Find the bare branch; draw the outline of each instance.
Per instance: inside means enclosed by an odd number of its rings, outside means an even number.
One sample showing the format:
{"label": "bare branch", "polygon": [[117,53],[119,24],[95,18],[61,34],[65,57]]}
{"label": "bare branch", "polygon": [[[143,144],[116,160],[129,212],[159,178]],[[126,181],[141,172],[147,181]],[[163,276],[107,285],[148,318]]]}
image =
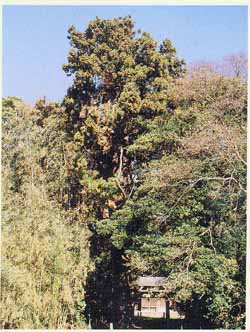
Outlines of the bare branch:
{"label": "bare branch", "polygon": [[127,199],[127,195],[125,191],[122,187],[118,179],[116,177],[115,180],[124,197],[124,199]]}
{"label": "bare branch", "polygon": [[120,178],[122,175],[123,157],[123,147],[121,147],[120,151],[119,166],[117,173],[117,178]]}
{"label": "bare branch", "polygon": [[193,253],[195,248],[196,242],[193,242],[193,244],[190,256],[189,255],[189,259],[186,269],[187,275],[189,273],[189,269],[191,262],[192,264]]}
{"label": "bare branch", "polygon": [[209,230],[210,238],[210,243],[214,251],[214,252],[216,256],[216,250],[213,243],[212,234],[210,226],[208,229]]}
{"label": "bare branch", "polygon": [[230,182],[232,181],[238,184],[240,188],[240,190],[244,191],[246,194],[247,190],[246,191],[240,183],[240,182],[235,179],[232,175],[234,173],[232,173],[230,177],[222,178],[224,177],[201,177],[195,180],[187,180],[190,184],[184,190],[170,209],[170,211],[168,215],[166,216],[166,220],[170,217],[173,210],[178,204],[185,194],[191,190],[198,182],[203,181],[224,181],[222,182],[230,181]]}

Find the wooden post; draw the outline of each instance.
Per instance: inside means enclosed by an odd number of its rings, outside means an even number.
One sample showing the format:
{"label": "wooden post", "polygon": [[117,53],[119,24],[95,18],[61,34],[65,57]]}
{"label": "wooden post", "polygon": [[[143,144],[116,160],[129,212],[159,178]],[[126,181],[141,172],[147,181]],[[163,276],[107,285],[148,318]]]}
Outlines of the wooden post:
{"label": "wooden post", "polygon": [[169,304],[169,300],[166,300],[166,319],[170,319],[170,313]]}
{"label": "wooden post", "polygon": [[167,299],[165,299],[165,311],[166,309],[165,315],[165,319],[166,323],[165,325],[167,330],[169,327],[170,312],[169,309],[170,311],[169,307],[169,300]]}
{"label": "wooden post", "polygon": [[89,318],[88,329],[92,329],[91,326],[91,317],[89,313],[88,316]]}

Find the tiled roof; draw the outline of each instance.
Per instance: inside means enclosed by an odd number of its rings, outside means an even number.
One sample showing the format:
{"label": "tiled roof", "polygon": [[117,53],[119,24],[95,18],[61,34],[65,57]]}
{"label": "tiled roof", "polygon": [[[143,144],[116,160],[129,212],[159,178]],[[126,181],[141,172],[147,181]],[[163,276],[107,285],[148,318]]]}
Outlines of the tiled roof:
{"label": "tiled roof", "polygon": [[160,286],[165,283],[166,278],[164,277],[139,277],[137,280],[138,287],[139,286]]}

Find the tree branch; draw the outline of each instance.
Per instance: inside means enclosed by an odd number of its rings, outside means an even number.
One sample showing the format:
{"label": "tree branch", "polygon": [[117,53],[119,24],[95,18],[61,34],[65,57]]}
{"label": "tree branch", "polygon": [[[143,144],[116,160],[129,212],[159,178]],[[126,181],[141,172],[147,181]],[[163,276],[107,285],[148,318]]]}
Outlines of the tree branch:
{"label": "tree branch", "polygon": [[216,254],[216,250],[213,243],[212,234],[210,226],[208,229],[209,230],[210,238],[210,243],[214,251],[215,256]]}
{"label": "tree branch", "polygon": [[197,242],[193,242],[193,244],[190,256],[189,255],[189,260],[186,268],[186,272],[188,275],[189,271],[189,268],[192,261],[192,258],[196,243]]}

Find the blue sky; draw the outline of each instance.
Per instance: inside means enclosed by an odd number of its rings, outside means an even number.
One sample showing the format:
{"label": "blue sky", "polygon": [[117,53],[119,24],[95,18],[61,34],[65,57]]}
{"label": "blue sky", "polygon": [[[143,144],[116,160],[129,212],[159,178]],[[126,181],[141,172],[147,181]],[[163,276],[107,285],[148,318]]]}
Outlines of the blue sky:
{"label": "blue sky", "polygon": [[242,6],[4,6],[3,13],[3,96],[19,96],[25,101],[33,104],[37,98],[44,96],[51,101],[61,101],[71,81],[62,70],[62,66],[67,60],[67,53],[70,47],[67,37],[67,30],[70,25],[75,25],[79,30],[83,30],[87,27],[88,21],[98,16],[102,18],[112,18],[130,14],[136,23],[136,28],[150,32],[155,39],[159,42],[168,37],[173,43],[180,57],[184,58],[188,64],[199,60],[212,61],[232,53],[247,52],[247,6]]}

